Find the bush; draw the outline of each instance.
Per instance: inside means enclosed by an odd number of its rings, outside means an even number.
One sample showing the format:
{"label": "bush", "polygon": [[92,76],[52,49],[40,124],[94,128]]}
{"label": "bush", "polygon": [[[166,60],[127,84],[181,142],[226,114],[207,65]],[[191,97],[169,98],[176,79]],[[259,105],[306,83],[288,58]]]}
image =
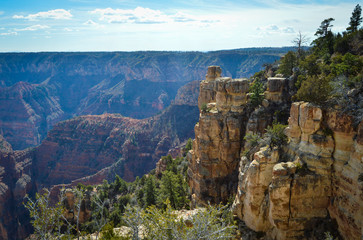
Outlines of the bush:
{"label": "bush", "polygon": [[327,101],[331,95],[332,91],[332,87],[330,85],[330,80],[326,77],[322,77],[320,78],[316,76],[308,76],[306,80],[302,82],[300,89],[297,91],[296,98],[299,100],[314,103],[320,105]]}
{"label": "bush", "polygon": [[247,133],[244,138],[245,141],[246,139],[246,143],[251,147],[249,148],[253,148],[257,146],[258,146],[261,140],[261,137],[257,134],[255,134]]}
{"label": "bush", "polygon": [[201,111],[203,112],[207,112],[208,108],[206,103],[203,103],[201,106]]}
{"label": "bush", "polygon": [[[165,210],[159,209],[154,206],[149,207],[145,210],[128,206],[125,213],[125,220],[127,224],[131,229],[130,237],[133,239],[141,239],[140,235],[144,235],[144,239],[227,239],[232,239],[235,228],[230,221],[231,220],[224,215],[225,206],[224,208],[209,206],[205,209],[201,209],[194,215],[190,217],[187,221],[183,221],[173,210],[167,201]],[[141,228],[139,227],[143,224],[144,228],[143,233],[140,232]]]}
{"label": "bush", "polygon": [[271,149],[275,147],[281,148],[281,147],[287,143],[287,137],[284,132],[286,125],[280,124],[273,124],[272,128],[271,126],[267,127],[266,132],[263,139],[268,146],[270,146]]}

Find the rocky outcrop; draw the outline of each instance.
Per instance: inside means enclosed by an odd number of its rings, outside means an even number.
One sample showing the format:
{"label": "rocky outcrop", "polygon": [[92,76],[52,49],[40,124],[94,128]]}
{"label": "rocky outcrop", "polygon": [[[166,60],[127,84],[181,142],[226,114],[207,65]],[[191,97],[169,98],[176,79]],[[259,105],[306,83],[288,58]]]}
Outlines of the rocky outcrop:
{"label": "rocky outcrop", "polygon": [[[248,81],[241,79],[222,78],[220,67],[209,67],[206,79],[200,83],[200,92],[198,103],[200,110],[199,122],[195,127],[195,138],[192,149],[188,154],[189,163],[188,177],[192,195],[193,205],[202,205],[208,202],[215,203],[224,202],[234,191],[234,182],[238,176],[237,194],[233,206],[234,212],[248,227],[256,232],[264,232],[267,239],[324,239],[324,232],[339,234],[345,239],[360,239],[362,235],[363,217],[363,151],[363,121],[355,128],[352,117],[331,109],[323,109],[304,102],[289,103],[290,80],[278,77],[268,78],[265,96],[261,106],[254,110],[249,110],[248,97]],[[279,148],[264,147],[256,151],[243,143],[243,138],[246,133],[262,134],[274,119],[283,123],[288,107],[290,114],[286,134],[288,138],[288,144]],[[240,154],[245,150],[252,151],[252,157],[248,158],[250,154]],[[236,164],[240,159],[239,170]]]}
{"label": "rocky outcrop", "polygon": [[189,160],[188,176],[194,204],[199,204],[208,202],[215,203],[227,200],[235,188],[235,184],[237,179],[237,168],[239,160],[239,152],[241,148],[241,144],[244,134],[243,126],[246,121],[243,113],[245,109],[246,95],[249,84],[247,79],[241,79],[221,78],[221,68],[213,66],[208,68],[208,72],[205,80],[201,82],[198,103],[200,110],[199,122],[195,127],[195,139],[193,143],[193,150],[190,151],[188,156]]}
{"label": "rocky outcrop", "polygon": [[[351,117],[332,110],[323,110],[308,103],[292,103],[290,114],[289,125],[285,132],[289,138],[289,144],[280,151],[264,148],[255,154],[251,162],[243,156],[240,165],[238,191],[234,205],[234,209],[239,218],[245,222],[247,226],[256,231],[266,232],[268,237],[275,239],[322,239],[324,231],[334,231],[334,225],[332,219],[336,222],[341,236],[345,239],[360,239],[362,235],[363,205],[362,182],[359,177],[363,169],[361,132],[363,123],[361,123],[357,130],[353,128]],[[323,229],[320,233],[317,229],[323,224]]]}
{"label": "rocky outcrop", "polygon": [[[198,100],[198,104],[200,111],[199,123],[195,125],[195,139],[193,143],[193,148],[188,155],[189,163],[188,176],[194,205],[205,204],[208,202],[215,203],[227,201],[231,194],[235,193],[238,174],[238,164],[240,160],[240,156],[244,146],[244,137],[246,133],[255,133],[262,134],[265,130],[267,126],[271,125],[274,119],[281,120],[288,109],[288,97],[285,96],[288,89],[286,78],[274,78],[268,79],[268,90],[265,95],[275,97],[270,97],[264,100],[265,104],[253,111],[248,103],[248,92],[250,83],[248,79],[234,79],[221,77],[221,68],[216,66],[210,66],[208,70],[205,80],[200,83],[200,92]],[[276,110],[281,114],[275,114]]]}

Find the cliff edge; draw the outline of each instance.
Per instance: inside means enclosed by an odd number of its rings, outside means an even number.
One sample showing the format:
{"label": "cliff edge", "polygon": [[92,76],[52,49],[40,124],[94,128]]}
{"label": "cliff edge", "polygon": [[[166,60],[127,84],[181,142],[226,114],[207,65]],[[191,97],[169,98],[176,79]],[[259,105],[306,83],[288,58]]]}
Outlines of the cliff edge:
{"label": "cliff edge", "polygon": [[[263,232],[266,239],[324,239],[324,232],[333,232],[338,230],[343,239],[361,239],[363,220],[363,122],[353,127],[353,118],[336,110],[323,109],[306,102],[289,102],[288,96],[289,79],[277,78],[269,78],[267,82],[267,90],[264,94],[265,98],[263,105],[256,109],[251,109],[249,105],[249,83],[247,79],[221,78],[221,68],[215,66],[209,67],[206,79],[200,83],[199,105],[200,111],[199,123],[195,125],[195,138],[192,149],[188,155],[189,162],[188,177],[194,206],[210,203],[226,202],[231,195],[235,197],[232,210],[246,226],[256,232]],[[249,147],[244,140],[246,133],[263,134],[265,128],[272,124],[276,110],[286,109],[286,105],[289,109],[290,115],[285,133],[288,139],[286,144],[280,147],[265,146],[257,150],[250,159],[242,153]]]}

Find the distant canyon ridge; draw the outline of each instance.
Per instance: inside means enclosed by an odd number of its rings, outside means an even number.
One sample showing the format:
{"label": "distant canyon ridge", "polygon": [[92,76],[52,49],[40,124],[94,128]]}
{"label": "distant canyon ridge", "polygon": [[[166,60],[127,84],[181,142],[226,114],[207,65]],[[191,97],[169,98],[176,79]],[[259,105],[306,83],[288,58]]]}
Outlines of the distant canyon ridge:
{"label": "distant canyon ridge", "polygon": [[207,52],[156,52],[152,51],[140,52],[73,52],[63,53],[59,52],[29,53],[0,53],[0,133],[15,151],[39,145],[56,123],[81,115],[97,115],[107,113],[117,113],[127,117],[142,119],[154,116],[162,111],[176,100],[177,105],[193,105],[193,100],[188,99],[190,92],[184,93],[182,91],[192,91],[191,86],[182,88],[177,96],[178,90],[190,81],[204,79],[205,69],[210,65],[220,65],[224,70],[224,75],[235,78],[248,77],[262,69],[262,65],[266,63],[273,63],[291,48],[251,48],[234,50]]}

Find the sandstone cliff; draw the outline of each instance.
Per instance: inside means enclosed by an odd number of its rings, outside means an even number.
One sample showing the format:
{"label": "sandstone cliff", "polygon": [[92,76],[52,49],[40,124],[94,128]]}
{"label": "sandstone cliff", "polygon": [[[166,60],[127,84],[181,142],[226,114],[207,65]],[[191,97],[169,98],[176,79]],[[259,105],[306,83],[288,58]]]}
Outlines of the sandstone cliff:
{"label": "sandstone cliff", "polygon": [[289,138],[289,143],[280,153],[276,150],[271,151],[266,147],[255,154],[252,161],[242,156],[240,167],[238,193],[234,204],[236,213],[252,230],[267,232],[267,236],[278,239],[320,239],[324,237],[315,232],[318,227],[324,225],[325,231],[333,231],[334,226],[331,219],[336,221],[341,236],[345,239],[360,239],[362,235],[363,212],[363,185],[359,177],[363,168],[362,155],[362,122],[357,129],[353,129],[351,117],[332,110],[323,110],[308,103],[299,102],[292,104],[288,127],[285,132]]}
{"label": "sandstone cliff", "polygon": [[195,127],[195,139],[193,143],[193,149],[188,153],[189,165],[188,173],[189,183],[192,194],[193,205],[205,204],[209,202],[213,203],[226,202],[231,195],[236,192],[238,173],[238,165],[240,161],[240,154],[244,145],[244,137],[246,132],[256,132],[260,133],[264,132],[266,126],[270,125],[276,116],[274,113],[277,108],[282,112],[286,111],[285,99],[284,92],[287,87],[287,80],[278,78],[269,79],[270,96],[265,101],[265,106],[254,111],[248,104],[248,92],[250,83],[248,79],[232,79],[227,77],[221,77],[221,68],[213,66],[208,68],[208,72],[205,79],[200,84],[200,92],[198,102],[200,113],[199,121]]}
{"label": "sandstone cliff", "polygon": [[[269,78],[262,106],[255,110],[248,108],[247,80],[239,79],[221,78],[221,70],[217,67],[210,67],[206,79],[201,83],[199,99],[200,115],[199,123],[195,127],[195,138],[192,150],[188,153],[189,161],[188,177],[194,205],[202,205],[208,202],[225,202],[230,195],[236,192],[233,208],[236,215],[252,230],[265,233],[265,239],[324,239],[324,232],[339,233],[343,239],[360,239],[363,235],[363,179],[362,175],[363,163],[363,122],[354,128],[352,117],[335,110],[327,110],[303,102],[289,103],[288,94],[290,81],[282,78]],[[247,132],[262,133],[266,127],[272,123],[276,110],[285,109],[286,105],[291,106],[288,126],[285,131],[288,138],[288,144],[279,149],[267,146],[257,150],[250,159],[240,153],[250,147],[244,143],[243,138]],[[237,188],[234,181],[238,181]]]}
{"label": "sandstone cliff", "polygon": [[43,138],[55,123],[65,119],[65,114],[60,105],[59,98],[55,96],[54,90],[44,85],[34,85],[24,82],[19,82],[10,87],[0,87],[0,134],[4,136],[7,141],[11,143],[14,149],[25,149],[26,147],[38,145]]}

